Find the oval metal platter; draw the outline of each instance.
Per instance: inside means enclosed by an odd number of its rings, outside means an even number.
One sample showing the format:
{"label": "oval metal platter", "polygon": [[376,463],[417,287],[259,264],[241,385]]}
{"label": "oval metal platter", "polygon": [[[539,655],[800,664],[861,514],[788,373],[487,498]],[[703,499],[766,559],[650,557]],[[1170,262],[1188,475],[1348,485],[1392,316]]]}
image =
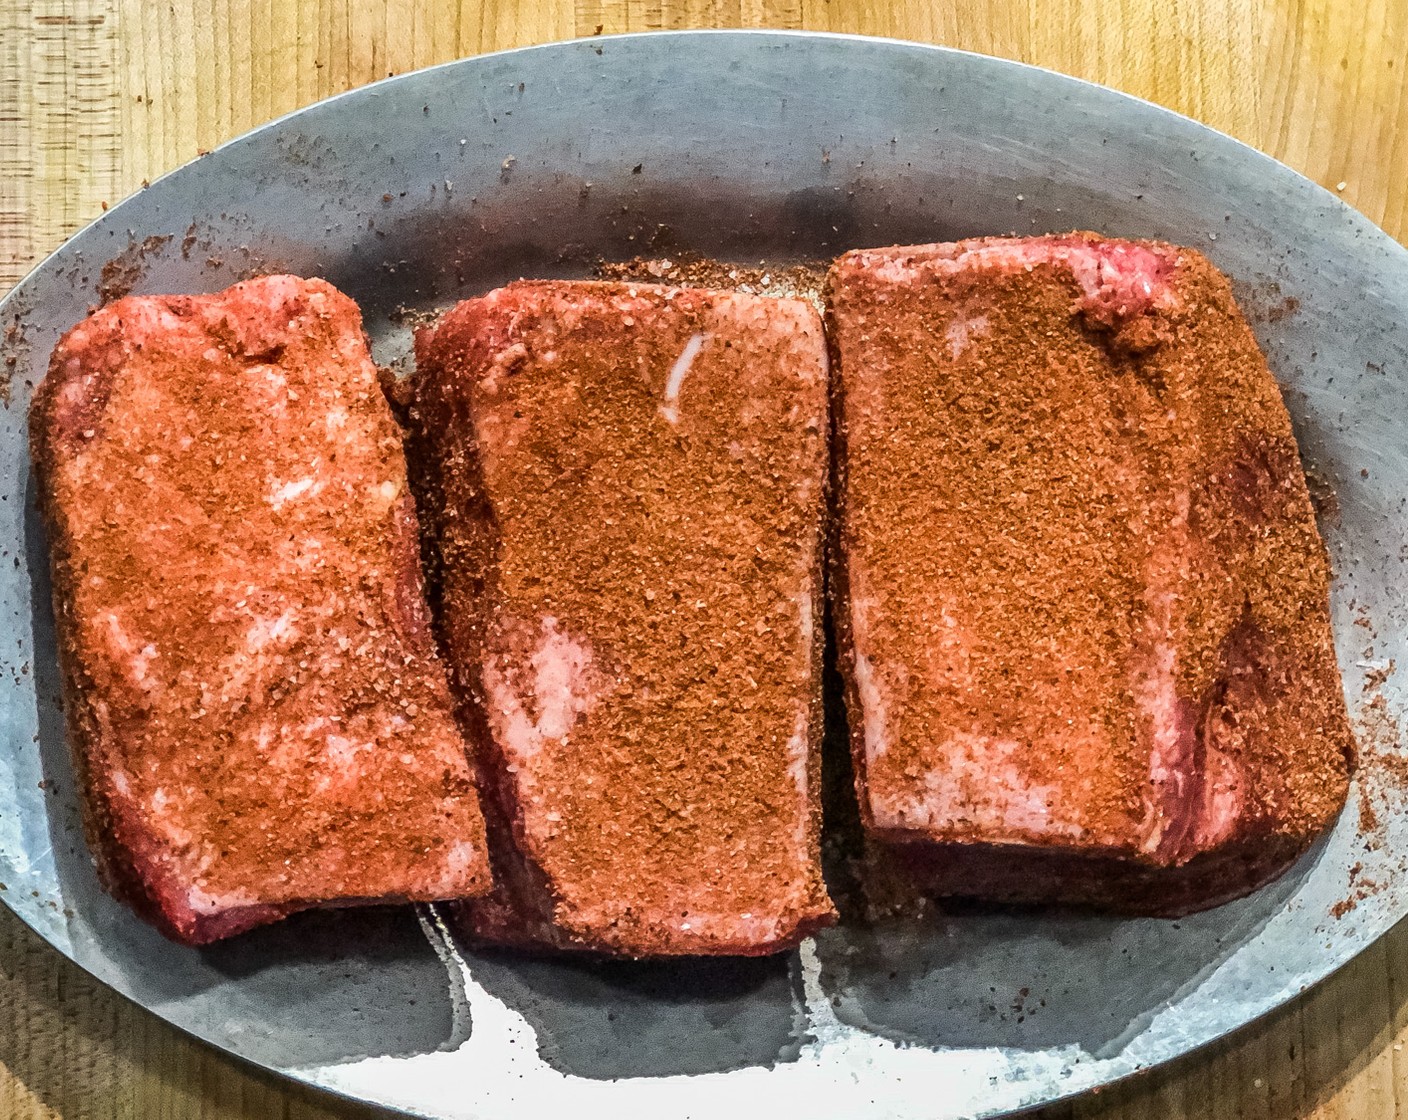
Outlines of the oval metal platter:
{"label": "oval metal platter", "polygon": [[[62,247],[0,303],[10,386],[0,425],[0,604],[9,622],[0,693],[0,898],[68,958],[171,1023],[235,1055],[309,1084],[427,1117],[630,1116],[981,1117],[1048,1102],[1184,1054],[1283,1004],[1360,952],[1407,912],[1408,803],[1399,738],[1408,580],[1408,252],[1325,191],[1240,143],[1152,105],[1039,69],[944,49],[850,37],[725,31],[600,38],[475,58],[380,83],[305,109],[224,146],[121,203]],[[169,943],[100,891],[82,840],[63,737],[46,560],[27,459],[26,405],[58,336],[102,300],[130,292],[206,292],[267,270],[324,276],[360,301],[379,361],[404,357],[414,316],[521,275],[583,276],[597,260],[689,250],[733,261],[826,258],[847,247],[1074,228],[1191,244],[1230,274],[1282,386],[1322,503],[1322,523],[1337,573],[1333,610],[1348,699],[1362,732],[1362,771],[1338,826],[1282,878],[1249,898],[1177,922],[966,907],[914,925],[825,931],[789,958],[632,964],[535,959],[471,950],[450,940],[434,908],[311,913],[198,952]]]}

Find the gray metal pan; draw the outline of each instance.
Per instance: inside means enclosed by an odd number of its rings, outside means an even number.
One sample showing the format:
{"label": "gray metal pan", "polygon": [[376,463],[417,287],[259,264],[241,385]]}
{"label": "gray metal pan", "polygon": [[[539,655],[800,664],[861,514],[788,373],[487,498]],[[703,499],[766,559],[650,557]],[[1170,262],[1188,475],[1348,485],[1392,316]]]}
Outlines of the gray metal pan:
{"label": "gray metal pan", "polygon": [[[836,36],[722,32],[596,39],[481,57],[380,83],[296,113],[213,152],[117,206],[51,256],[0,305],[13,374],[0,428],[0,609],[10,621],[0,666],[0,898],[67,957],[173,1024],[227,1051],[310,1084],[429,1117],[586,1116],[982,1117],[1064,1096],[1187,1052],[1286,1002],[1354,956],[1407,913],[1408,801],[1398,726],[1405,698],[1391,667],[1404,658],[1408,496],[1408,253],[1361,217],[1287,168],[1195,123],[1128,97],[1037,69],[938,48]],[[605,966],[469,952],[446,938],[433,909],[310,914],[202,951],[172,946],[99,891],[80,836],[62,733],[42,532],[34,514],[25,431],[26,406],[56,338],[104,295],[215,290],[252,273],[280,269],[327,277],[360,301],[381,360],[406,353],[407,311],[428,310],[519,275],[584,275],[594,260],[685,249],[742,261],[825,257],[850,246],[1076,228],[1193,244],[1231,274],[1284,390],[1310,467],[1333,493],[1323,524],[1337,570],[1334,614],[1348,697],[1364,732],[1364,769],[1339,826],[1282,878],[1250,898],[1177,922],[1046,912],[963,911],[916,926],[826,932],[789,959]]]}

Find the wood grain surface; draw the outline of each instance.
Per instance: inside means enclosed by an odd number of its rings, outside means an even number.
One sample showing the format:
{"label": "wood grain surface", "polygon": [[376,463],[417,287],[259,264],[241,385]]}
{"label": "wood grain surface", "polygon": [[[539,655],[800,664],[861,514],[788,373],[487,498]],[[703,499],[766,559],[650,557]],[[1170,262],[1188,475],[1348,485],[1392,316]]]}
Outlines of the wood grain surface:
{"label": "wood grain surface", "polygon": [[[1346,198],[1401,241],[1408,236],[1408,3],[1403,0],[479,0],[0,0],[0,291],[81,224],[141,184],[271,117],[368,81],[469,54],[581,35],[680,27],[772,27],[846,31],[936,42],[1027,61],[1108,84],[1187,113],[1281,159]],[[0,1119],[149,1120],[370,1117],[378,1113],[287,1087],[191,1041],[92,981],[0,909]],[[1142,1120],[1146,1118],[1381,1120],[1408,1115],[1408,927],[1401,927],[1346,969],[1290,1007],[1211,1050],[1102,1093],[1044,1110],[1048,1120]]]}

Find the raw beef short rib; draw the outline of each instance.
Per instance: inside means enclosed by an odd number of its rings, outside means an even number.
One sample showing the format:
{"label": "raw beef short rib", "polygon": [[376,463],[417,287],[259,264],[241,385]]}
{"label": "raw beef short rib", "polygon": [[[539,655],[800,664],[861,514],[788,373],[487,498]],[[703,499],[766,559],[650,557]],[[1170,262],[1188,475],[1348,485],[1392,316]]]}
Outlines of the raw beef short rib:
{"label": "raw beef short rib", "polygon": [[837,376],[834,405],[842,486],[837,537],[838,631],[861,813],[871,836],[894,849],[931,891],[1017,901],[1060,900],[1155,912],[1185,912],[1242,894],[1277,874],[1329,825],[1344,803],[1353,748],[1328,620],[1328,570],[1286,408],[1225,278],[1197,252],[1162,244],[1073,235],[853,251],[838,259],[829,278],[828,311]]}
{"label": "raw beef short rib", "polygon": [[472,896],[490,887],[482,816],[445,676],[431,639],[401,437],[378,385],[355,305],[323,281],[274,276],[240,284],[218,295],[131,297],[101,309],[60,340],[31,410],[31,446],[49,538],[65,709],[90,839],[105,884],[171,937],[194,944],[213,941],[312,905]]}
{"label": "raw beef short rib", "polygon": [[479,724],[497,891],[458,908],[465,929],[480,941],[644,956],[769,953],[787,948],[833,916],[819,868],[821,565],[827,465],[827,363],[820,316],[803,302],[643,284],[520,282],[457,306],[417,340],[419,380],[415,409],[440,572],[443,637],[467,719]]}

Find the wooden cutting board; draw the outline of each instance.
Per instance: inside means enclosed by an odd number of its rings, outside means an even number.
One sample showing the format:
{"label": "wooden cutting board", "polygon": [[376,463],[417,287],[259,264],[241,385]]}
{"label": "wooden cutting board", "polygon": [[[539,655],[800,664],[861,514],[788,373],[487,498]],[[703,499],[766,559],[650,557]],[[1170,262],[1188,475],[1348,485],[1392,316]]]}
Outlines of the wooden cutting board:
{"label": "wooden cutting board", "polygon": [[[1408,2],[1396,0],[458,0],[0,0],[0,292],[73,230],[141,184],[269,118],[368,81],[464,55],[581,35],[685,27],[805,28],[891,36],[941,43],[1031,62],[1107,84],[1180,110],[1268,152],[1334,190],[1402,241],[1408,234]],[[97,984],[0,909],[0,1117],[22,1120],[367,1117],[379,1114],[285,1086],[195,1043]],[[1327,983],[1227,1043],[1115,1089],[1045,1110],[1048,1120],[1143,1120],[1149,1118],[1383,1120],[1408,1114],[1408,927],[1401,927]]]}

